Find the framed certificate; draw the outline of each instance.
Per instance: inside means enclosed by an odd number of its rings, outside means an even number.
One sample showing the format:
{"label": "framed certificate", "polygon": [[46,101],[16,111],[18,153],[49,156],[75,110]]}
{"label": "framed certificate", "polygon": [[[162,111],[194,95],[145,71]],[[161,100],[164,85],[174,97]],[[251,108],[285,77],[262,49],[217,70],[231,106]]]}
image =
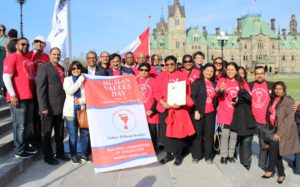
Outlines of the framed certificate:
{"label": "framed certificate", "polygon": [[175,105],[173,104],[182,105],[186,105],[186,81],[176,81],[178,82],[174,82],[168,83],[168,88],[167,103],[170,105]]}

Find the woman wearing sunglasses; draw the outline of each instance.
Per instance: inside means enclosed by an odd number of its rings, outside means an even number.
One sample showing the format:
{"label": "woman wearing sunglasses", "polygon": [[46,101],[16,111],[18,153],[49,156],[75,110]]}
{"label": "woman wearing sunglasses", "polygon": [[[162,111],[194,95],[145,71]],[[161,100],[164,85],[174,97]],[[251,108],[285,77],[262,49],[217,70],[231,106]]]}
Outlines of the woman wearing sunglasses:
{"label": "woman wearing sunglasses", "polygon": [[156,151],[157,151],[157,128],[159,121],[159,116],[156,110],[157,101],[154,99],[153,94],[155,82],[155,79],[149,76],[150,71],[151,67],[149,63],[144,62],[140,64],[139,63],[138,69],[139,73],[137,77],[137,81],[143,98],[144,106],[146,111],[147,121],[148,123],[151,136],[153,145]]}
{"label": "woman wearing sunglasses", "polygon": [[65,104],[64,102],[63,114],[64,118],[69,134],[69,144],[71,155],[71,159],[74,164],[81,164],[81,160],[91,162],[88,151],[89,145],[89,129],[81,128],[80,131],[80,138],[82,155],[81,159],[78,155],[77,148],[77,136],[79,127],[77,119],[77,115],[76,111],[85,109],[85,96],[83,87],[83,83],[85,79],[82,73],[83,72],[83,68],[82,64],[78,61],[73,61],[70,66],[68,72],[68,76],[64,80],[63,88],[64,88],[66,95]]}
{"label": "woman wearing sunglasses", "polygon": [[200,77],[201,73],[201,71],[199,69],[195,68],[195,64],[194,63],[191,55],[187,54],[183,56],[182,61],[183,64],[183,68],[181,68],[181,71],[187,74],[189,80],[191,84],[197,79]]}
{"label": "woman wearing sunglasses", "polygon": [[[174,164],[174,165],[178,166],[182,164],[183,158],[182,154],[184,149],[188,143],[188,137],[193,135],[195,131],[189,115],[189,109],[193,106],[193,102],[190,96],[191,90],[190,83],[186,74],[182,72],[177,70],[176,65],[177,59],[173,56],[168,56],[164,59],[166,68],[166,72],[160,73],[156,79],[156,84],[154,94],[155,98],[158,102],[157,109],[160,113],[160,142],[164,145],[164,149],[167,154],[165,158],[160,161],[160,163],[164,164],[176,158]],[[167,102],[168,98],[168,84],[178,81],[185,81],[186,85],[186,105],[181,106],[176,104],[170,106]]]}

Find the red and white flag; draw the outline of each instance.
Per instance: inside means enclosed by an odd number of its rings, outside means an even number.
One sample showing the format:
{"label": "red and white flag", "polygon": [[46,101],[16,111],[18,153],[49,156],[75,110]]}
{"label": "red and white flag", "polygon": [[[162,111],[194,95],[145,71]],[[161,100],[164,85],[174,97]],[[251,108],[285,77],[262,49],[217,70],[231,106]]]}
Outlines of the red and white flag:
{"label": "red and white flag", "polygon": [[140,53],[144,53],[146,57],[147,56],[150,55],[150,30],[148,26],[147,29],[137,38],[132,42],[125,48],[118,53],[123,57],[126,53],[131,51],[132,52],[134,53],[134,56],[136,56]]}

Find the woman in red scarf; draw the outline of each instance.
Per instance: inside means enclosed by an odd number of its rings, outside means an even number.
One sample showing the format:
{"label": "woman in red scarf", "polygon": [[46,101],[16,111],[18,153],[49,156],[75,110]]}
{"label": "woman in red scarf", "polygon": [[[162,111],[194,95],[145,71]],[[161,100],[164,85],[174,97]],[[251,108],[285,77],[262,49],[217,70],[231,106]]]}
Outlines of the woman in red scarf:
{"label": "woman in red scarf", "polygon": [[155,80],[153,77],[149,77],[149,72],[150,74],[151,67],[149,63],[144,62],[140,64],[139,63],[138,69],[139,73],[137,77],[137,81],[143,97],[144,99],[144,106],[146,111],[147,119],[152,140],[153,145],[155,149],[156,151],[157,149],[157,128],[159,121],[159,116],[156,110],[157,101],[154,98],[153,94],[154,90]]}
{"label": "woman in red scarf", "polygon": [[[195,133],[195,131],[189,115],[189,109],[193,106],[193,102],[190,96],[191,90],[189,81],[187,75],[181,71],[177,71],[176,66],[177,59],[173,56],[168,56],[164,59],[166,68],[166,72],[160,73],[156,79],[156,84],[154,94],[154,96],[158,103],[157,109],[160,113],[160,142],[164,145],[164,149],[167,153],[166,157],[160,161],[163,165],[164,164],[176,158],[174,164],[175,165],[181,165],[183,158],[182,153],[183,149],[187,146],[187,138]],[[186,81],[186,105],[180,106],[176,104],[171,106],[167,103],[168,89],[168,84],[177,81]]]}

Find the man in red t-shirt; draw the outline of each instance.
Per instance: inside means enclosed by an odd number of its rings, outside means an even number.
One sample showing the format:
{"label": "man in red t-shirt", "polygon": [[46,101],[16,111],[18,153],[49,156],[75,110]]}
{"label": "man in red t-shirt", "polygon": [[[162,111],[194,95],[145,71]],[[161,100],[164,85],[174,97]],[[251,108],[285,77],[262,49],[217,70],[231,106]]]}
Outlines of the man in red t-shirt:
{"label": "man in red t-shirt", "polygon": [[[33,63],[34,69],[32,72],[32,77],[36,77],[37,70],[39,66],[48,62],[49,60],[49,55],[45,53],[44,54],[44,49],[46,46],[46,41],[44,37],[40,35],[36,36],[33,41],[34,49],[29,52],[30,57],[31,55],[31,60]],[[36,90],[34,85],[34,130],[34,132],[33,130],[35,136],[34,143],[38,145],[42,145],[41,125],[41,120],[40,116],[38,112],[38,105],[36,97]]]}
{"label": "man in red t-shirt", "polygon": [[7,89],[7,100],[10,104],[10,106],[12,117],[13,127],[14,143],[16,147],[15,153],[15,157],[20,158],[26,158],[37,152],[37,149],[29,146],[29,140],[33,134],[33,91],[33,79],[32,74],[33,68],[33,64],[28,53],[29,49],[29,44],[28,39],[24,38],[20,38],[17,42],[16,47],[17,51],[7,56],[4,62],[3,75],[4,82]]}
{"label": "man in red t-shirt", "polygon": [[270,100],[270,93],[273,83],[266,81],[265,72],[265,70],[263,66],[257,66],[254,73],[255,77],[255,81],[248,84],[251,90],[252,100],[252,106],[251,106],[253,114],[257,123],[257,130],[259,141],[260,148],[259,161],[258,166],[264,170],[267,169],[268,150],[266,149],[266,145],[264,142],[264,136],[266,129],[267,125],[266,116],[267,110]]}

